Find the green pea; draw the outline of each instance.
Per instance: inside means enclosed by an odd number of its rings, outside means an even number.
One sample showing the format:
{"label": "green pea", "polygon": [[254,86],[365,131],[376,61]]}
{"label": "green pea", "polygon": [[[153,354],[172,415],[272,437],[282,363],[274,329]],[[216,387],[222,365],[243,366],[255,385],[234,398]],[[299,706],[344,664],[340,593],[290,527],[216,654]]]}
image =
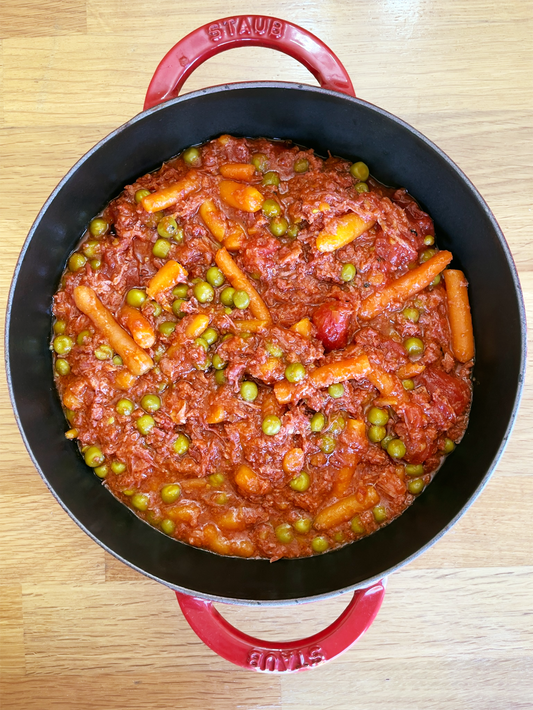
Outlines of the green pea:
{"label": "green pea", "polygon": [[406,448],[404,443],[399,439],[394,439],[388,443],[387,448],[387,452],[392,458],[396,459],[400,459],[404,457],[406,452]]}
{"label": "green pea", "polygon": [[166,239],[161,238],[156,241],[152,249],[153,255],[159,258],[167,258],[171,246],[170,242]]}
{"label": "green pea", "polygon": [[210,283],[204,281],[200,281],[200,282],[194,285],[193,290],[194,295],[199,303],[206,303],[212,301],[214,297],[214,290]]}
{"label": "green pea", "polygon": [[335,414],[331,420],[330,427],[328,432],[330,436],[337,437],[343,430],[345,428],[346,422],[344,418],[341,414]]}
{"label": "green pea", "polygon": [[98,254],[100,250],[100,242],[96,240],[87,240],[82,246],[82,250],[85,256],[90,259],[95,258]]}
{"label": "green pea", "polygon": [[98,237],[104,235],[107,231],[109,227],[109,223],[102,218],[95,218],[90,222],[89,227],[90,232],[93,236]]}
{"label": "green pea", "polygon": [[153,413],[159,410],[161,406],[161,400],[157,395],[153,394],[145,394],[142,398],[140,403],[142,408],[149,413]]}
{"label": "green pea", "polygon": [[382,448],[386,450],[387,448],[389,443],[395,438],[394,435],[390,434],[389,433],[381,442],[381,444]]}
{"label": "green pea", "polygon": [[343,384],[339,383],[335,383],[337,384],[333,384],[328,387],[328,394],[333,398],[338,399],[336,398],[341,398],[344,394],[344,388]]}
{"label": "green pea", "polygon": [[294,171],[297,173],[306,173],[309,168],[309,162],[306,158],[302,157],[299,157],[295,162],[293,168],[294,166]]}
{"label": "green pea", "polygon": [[406,475],[411,476],[420,476],[424,474],[424,468],[422,464],[406,464],[405,471]]}
{"label": "green pea", "polygon": [[176,325],[173,321],[166,321],[158,324],[158,330],[163,336],[168,337],[174,333]]}
{"label": "green pea", "polygon": [[136,308],[140,308],[145,302],[147,298],[146,294],[142,289],[134,288],[129,290],[127,294],[126,299],[127,304],[131,306]]}
{"label": "green pea", "polygon": [[219,336],[217,331],[213,327],[209,327],[203,332],[202,337],[206,343],[210,346],[216,342]]}
{"label": "green pea", "polygon": [[206,341],[203,337],[199,337],[194,340],[194,345],[201,348],[205,351],[206,353],[209,347],[207,342]]}
{"label": "green pea", "polygon": [[368,433],[368,438],[371,442],[375,443],[379,443],[385,438],[386,434],[386,429],[384,426],[374,425],[369,428]]}
{"label": "green pea", "polygon": [[155,301],[150,301],[149,304],[151,306],[152,310],[152,314],[154,317],[158,317],[162,312],[162,308],[160,304]]}
{"label": "green pea", "polygon": [[175,286],[172,291],[173,296],[178,299],[186,299],[188,295],[188,288],[189,288],[187,284],[180,284],[176,286]]}
{"label": "green pea", "polygon": [[408,320],[413,323],[417,323],[420,317],[420,313],[418,309],[413,307],[407,307],[402,311],[402,315]]}
{"label": "green pea", "polygon": [[180,497],[181,493],[181,486],[177,483],[175,484],[170,484],[166,485],[162,488],[160,492],[161,498],[163,502],[169,504],[173,503]]}
{"label": "green pea", "polygon": [[305,534],[309,532],[311,528],[312,524],[312,520],[307,517],[303,517],[296,520],[293,524],[294,529],[301,534]]}
{"label": "green pea", "polygon": [[96,258],[94,259],[93,259],[89,262],[92,269],[96,271],[96,270],[100,269],[102,264],[101,259]]}
{"label": "green pea", "polygon": [[140,417],[136,422],[137,428],[142,435],[146,435],[152,430],[155,425],[155,420],[149,414],[145,414]]}
{"label": "green pea", "polygon": [[383,505],[379,505],[374,507],[372,511],[375,521],[378,523],[384,522],[387,518],[387,512],[384,506]]}
{"label": "green pea", "polygon": [[73,341],[69,336],[63,335],[59,335],[54,338],[53,345],[54,351],[59,355],[64,355],[68,354],[71,350],[73,346]]}
{"label": "green pea", "polygon": [[280,431],[281,427],[281,421],[278,416],[272,415],[268,415],[263,419],[262,424],[262,430],[266,436],[274,436]]}
{"label": "green pea", "polygon": [[114,353],[113,349],[109,345],[103,344],[94,350],[94,355],[97,359],[102,361],[109,360],[113,357]]}
{"label": "green pea", "polygon": [[407,487],[410,493],[414,495],[418,495],[425,489],[425,484],[422,478],[413,478],[407,482]]}
{"label": "green pea", "polygon": [[288,381],[292,383],[296,383],[301,381],[305,378],[306,374],[306,370],[304,366],[300,363],[290,363],[285,370],[285,377]]}
{"label": "green pea", "polygon": [[283,352],[282,348],[278,345],[274,343],[270,342],[265,343],[265,347],[270,356],[277,358],[281,358],[283,356]]}
{"label": "green pea", "polygon": [[117,413],[123,416],[130,416],[133,412],[135,407],[132,401],[126,398],[122,398],[116,403],[115,408]]}
{"label": "green pea", "polygon": [[249,295],[246,291],[242,290],[236,290],[233,295],[233,303],[237,309],[243,310],[248,307],[250,303],[250,299]]}
{"label": "green pea", "polygon": [[71,272],[76,272],[82,269],[85,265],[88,259],[82,254],[75,252],[70,257],[68,261],[68,267]]}
{"label": "green pea", "polygon": [[328,454],[332,453],[336,447],[336,443],[333,437],[326,435],[320,439],[319,447],[323,453]]}
{"label": "green pea", "polygon": [[123,361],[121,357],[119,355],[115,355],[112,359],[113,364],[118,367],[123,365]]}
{"label": "green pea", "polygon": [[69,374],[71,370],[69,362],[66,359],[58,358],[55,363],[55,368],[57,373],[61,376],[65,376]]}
{"label": "green pea", "polygon": [[181,298],[177,298],[179,299],[174,300],[172,304],[172,310],[175,316],[179,318],[182,318],[187,314],[181,310],[181,306],[185,301]]}
{"label": "green pea", "polygon": [[424,244],[427,246],[432,246],[434,243],[434,236],[430,235],[427,235],[424,239]]}
{"label": "green pea", "polygon": [[337,531],[333,536],[334,541],[338,543],[340,543],[344,542],[345,539],[344,534],[342,531]]}
{"label": "green pea", "polygon": [[258,388],[255,382],[249,381],[243,381],[240,386],[240,390],[241,396],[245,401],[250,402],[254,402],[258,395]]}
{"label": "green pea", "polygon": [[149,190],[145,189],[140,189],[135,192],[134,199],[137,204],[141,202],[144,198],[151,194]]}
{"label": "green pea", "polygon": [[268,166],[268,160],[266,155],[261,153],[256,153],[251,157],[251,162],[254,166],[259,172],[263,173],[267,170]]}
{"label": "green pea", "polygon": [[223,305],[227,307],[230,307],[234,305],[233,298],[236,291],[233,287],[227,287],[220,293],[220,300]]}
{"label": "green pea", "polygon": [[225,482],[226,478],[224,474],[220,472],[216,473],[214,473],[208,476],[208,478],[210,485],[216,488],[222,486]]}
{"label": "green pea", "polygon": [[272,218],[280,215],[282,210],[281,207],[277,201],[271,198],[268,198],[263,202],[262,207],[262,211],[267,217]]}
{"label": "green pea", "polygon": [[430,259],[437,253],[435,249],[425,249],[420,255],[419,259],[419,263],[424,263]]}
{"label": "green pea", "polygon": [[408,379],[402,380],[402,384],[405,390],[407,391],[411,391],[415,389],[415,384],[413,380],[409,378]]}
{"label": "green pea", "polygon": [[369,188],[366,182],[360,182],[356,184],[355,188],[356,192],[360,193],[364,193],[369,192]]}
{"label": "green pea", "polygon": [[441,276],[439,273],[433,280],[430,284],[431,287],[437,286],[441,281]]}
{"label": "green pea", "polygon": [[218,494],[217,494],[214,500],[217,505],[225,505],[228,501],[228,496],[226,493],[222,492]]}
{"label": "green pea", "polygon": [[191,166],[198,167],[201,163],[200,151],[195,147],[191,147],[185,150],[182,157],[186,164]]}
{"label": "green pea", "polygon": [[319,553],[324,552],[329,548],[329,543],[326,537],[322,536],[316,536],[312,541],[311,545],[314,552]]}
{"label": "green pea", "polygon": [[350,174],[356,179],[362,181],[366,181],[369,176],[369,168],[363,161],[359,161],[352,164],[350,168]]}
{"label": "green pea", "polygon": [[189,450],[190,442],[188,437],[184,434],[180,433],[175,441],[173,445],[173,449],[175,453],[181,456],[185,454]]}
{"label": "green pea", "polygon": [[351,524],[351,530],[356,534],[362,534],[366,531],[359,516],[356,516],[352,519]]}
{"label": "green pea", "polygon": [[94,468],[104,463],[105,457],[103,453],[99,447],[95,446],[89,446],[84,453],[84,459],[86,464],[91,467]]}
{"label": "green pea", "polygon": [[311,431],[316,432],[320,432],[324,427],[326,423],[325,415],[321,412],[316,412],[311,419],[310,424]]}
{"label": "green pea", "polygon": [[271,218],[269,227],[270,231],[274,236],[279,237],[283,236],[288,230],[289,224],[286,218],[279,216]]}
{"label": "green pea", "polygon": [[[160,236],[165,239],[165,241],[174,236],[178,230],[178,225],[175,219],[171,216],[166,216],[161,219],[158,223],[157,227],[157,231]],[[170,249],[170,241],[168,244],[168,249]],[[157,240],[156,244],[160,241],[162,240]],[[159,256],[158,254],[155,255]]]}
{"label": "green pea", "polygon": [[172,520],[168,519],[163,519],[160,524],[160,526],[163,532],[168,535],[172,535],[174,533],[175,529],[175,524]]}
{"label": "green pea", "polygon": [[381,409],[377,407],[372,407],[367,414],[367,418],[370,423],[374,425],[384,426],[388,423],[389,419],[389,414],[385,409]]}
{"label": "green pea", "polygon": [[217,370],[222,370],[226,367],[228,363],[222,359],[220,355],[219,356],[216,352],[213,356],[212,363],[213,367]]}
{"label": "green pea", "polygon": [[298,235],[300,229],[298,225],[293,223],[293,224],[289,225],[288,230],[287,228],[286,236],[290,238],[291,239],[295,239]]}
{"label": "green pea", "polygon": [[290,543],[294,538],[293,529],[291,525],[287,523],[282,523],[276,527],[274,531],[277,538],[279,542],[286,544]]}
{"label": "green pea", "polygon": [[280,179],[278,173],[273,171],[269,171],[264,174],[264,176],[262,181],[262,185],[265,186],[271,185],[277,187],[280,183]]}
{"label": "green pea", "polygon": [[114,474],[119,475],[125,471],[126,469],[126,464],[120,461],[116,460],[111,463],[111,470],[112,470]]}
{"label": "green pea", "polygon": [[73,425],[75,417],[75,413],[73,410],[67,409],[66,408],[65,415],[66,417],[68,422]]}
{"label": "green pea", "polygon": [[223,369],[217,369],[215,373],[215,381],[218,386],[222,386],[222,385],[226,384],[227,380]]}
{"label": "green pea", "polygon": [[422,340],[415,337],[411,337],[404,342],[404,346],[409,356],[414,356],[421,355],[424,351],[424,345]]}
{"label": "green pea", "polygon": [[353,280],[356,274],[356,268],[353,264],[349,263],[345,263],[342,267],[341,272],[341,279],[345,282],[349,282]]}
{"label": "green pea", "polygon": [[218,287],[222,285],[225,281],[225,277],[222,271],[218,267],[214,266],[208,269],[206,275],[206,279],[209,284],[214,287]]}
{"label": "green pea", "polygon": [[91,331],[90,331],[86,329],[81,331],[78,335],[76,339],[76,341],[79,346],[83,346],[91,339],[92,335]]}
{"label": "green pea", "polygon": [[109,467],[105,464],[98,466],[93,469],[95,474],[99,477],[103,479],[104,478],[108,475],[109,471]]}
{"label": "green pea", "polygon": [[446,438],[445,440],[444,451],[445,454],[448,454],[454,451],[456,447],[456,444],[450,438]]}
{"label": "green pea", "polygon": [[300,492],[304,492],[309,489],[310,483],[310,477],[308,473],[303,470],[299,475],[292,479],[289,483],[290,488],[296,491]]}
{"label": "green pea", "polygon": [[131,502],[133,507],[140,511],[146,511],[148,507],[149,503],[149,497],[147,494],[135,493],[131,498]]}
{"label": "green pea", "polygon": [[56,335],[60,335],[65,333],[66,331],[66,322],[63,320],[56,320],[56,321],[53,326],[53,330]]}

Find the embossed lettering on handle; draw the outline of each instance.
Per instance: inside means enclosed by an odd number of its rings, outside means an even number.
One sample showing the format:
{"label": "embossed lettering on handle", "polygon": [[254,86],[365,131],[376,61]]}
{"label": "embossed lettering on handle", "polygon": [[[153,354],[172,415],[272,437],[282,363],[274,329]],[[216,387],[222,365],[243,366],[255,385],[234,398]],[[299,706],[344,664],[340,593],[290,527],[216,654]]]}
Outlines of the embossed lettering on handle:
{"label": "embossed lettering on handle", "polygon": [[148,89],[144,106],[145,110],[177,97],[185,81],[195,69],[212,56],[235,47],[250,46],[258,46],[278,50],[300,61],[317,79],[323,88],[355,96],[351,81],[343,65],[333,52],[318,38],[306,30],[288,21],[273,17],[260,15],[238,15],[221,19],[205,25],[192,32],[177,43],[163,58],[155,72]]}

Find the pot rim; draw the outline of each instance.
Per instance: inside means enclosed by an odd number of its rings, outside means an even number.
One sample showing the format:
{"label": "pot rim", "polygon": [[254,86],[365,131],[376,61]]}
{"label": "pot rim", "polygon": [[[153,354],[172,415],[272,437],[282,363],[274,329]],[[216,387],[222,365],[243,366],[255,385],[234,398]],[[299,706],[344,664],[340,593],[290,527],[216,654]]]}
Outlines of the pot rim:
{"label": "pot rim", "polygon": [[[279,607],[311,602],[331,598],[370,586],[408,564],[436,543],[466,512],[475,501],[484,488],[503,455],[512,431],[523,393],[527,353],[527,328],[523,295],[518,275],[510,249],[494,216],[478,190],[458,166],[437,146],[419,131],[399,117],[365,100],[322,88],[295,82],[257,81],[230,83],[210,87],[187,93],[139,113],[104,137],[84,154],[63,177],[51,193],[36,216],[23,245],[14,270],[7,302],[4,339],[6,376],[11,403],[22,439],[34,465],[53,496],[74,522],[101,547],[123,563],[147,577],[179,592],[209,601],[234,605]],[[31,449],[21,424],[21,419],[14,395],[10,361],[10,326],[13,300],[20,270],[30,243],[42,219],[58,193],[76,172],[91,156],[108,142],[132,125],[142,120],[147,116],[164,110],[172,106],[209,94],[262,88],[286,90],[298,90],[341,98],[387,118],[414,135],[448,164],[458,177],[471,191],[490,222],[497,236],[512,277],[519,311],[521,344],[519,376],[513,406],[505,432],[493,461],[475,491],[451,521],[433,538],[411,555],[382,573],[355,584],[339,589],[303,598],[293,598],[281,600],[256,600],[232,598],[200,592],[172,584],[148,572],[120,556],[99,539],[80,522],[63,502],[49,483]],[[281,559],[275,564],[291,564],[291,559]],[[203,549],[204,554],[215,554]],[[334,555],[336,550],[326,554]]]}

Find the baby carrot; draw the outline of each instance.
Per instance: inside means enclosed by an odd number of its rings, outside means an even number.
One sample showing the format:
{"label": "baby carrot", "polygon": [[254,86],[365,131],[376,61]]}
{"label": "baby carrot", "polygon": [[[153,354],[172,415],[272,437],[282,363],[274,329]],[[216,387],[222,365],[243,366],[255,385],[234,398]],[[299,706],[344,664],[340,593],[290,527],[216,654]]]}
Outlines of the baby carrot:
{"label": "baby carrot", "polygon": [[460,362],[466,362],[474,357],[474,345],[472,321],[468,296],[468,283],[462,271],[456,270],[445,270],[444,275],[448,302],[449,318],[452,340],[452,345],[455,356]]}
{"label": "baby carrot", "polygon": [[377,291],[362,302],[358,317],[364,320],[370,320],[384,311],[401,305],[405,300],[426,288],[454,257],[449,251],[439,251],[431,258],[405,274],[381,290]]}
{"label": "baby carrot", "polygon": [[255,318],[261,320],[266,321],[270,324],[272,321],[268,308],[248,277],[242,271],[235,262],[225,247],[223,247],[215,254],[215,261],[231,284],[234,289],[246,291],[250,299],[250,310]]}
{"label": "baby carrot", "polygon": [[200,187],[200,178],[197,171],[191,169],[182,179],[167,187],[159,190],[146,196],[142,199],[142,206],[148,212],[152,213],[160,211],[171,206],[191,193]]}
{"label": "baby carrot", "polygon": [[169,260],[160,268],[150,281],[146,289],[146,293],[154,300],[160,292],[168,289],[176,285],[176,283],[185,281],[188,273],[182,265],[173,260]]}
{"label": "baby carrot", "polygon": [[351,242],[373,226],[375,222],[373,221],[366,222],[357,215],[352,212],[339,218],[334,227],[330,227],[321,231],[316,240],[316,246],[319,252],[332,252],[342,247]]}
{"label": "baby carrot", "polygon": [[138,376],[143,374],[155,366],[150,357],[117,322],[109,311],[102,303],[92,288],[85,286],[77,286],[74,290],[74,300],[78,309],[90,318],[96,327],[107,339],[112,347],[120,356],[131,373]]}
{"label": "baby carrot", "polygon": [[139,310],[124,303],[119,313],[119,319],[125,328],[129,330],[134,340],[140,347],[145,349],[151,347],[155,341],[155,333],[150,323]]}

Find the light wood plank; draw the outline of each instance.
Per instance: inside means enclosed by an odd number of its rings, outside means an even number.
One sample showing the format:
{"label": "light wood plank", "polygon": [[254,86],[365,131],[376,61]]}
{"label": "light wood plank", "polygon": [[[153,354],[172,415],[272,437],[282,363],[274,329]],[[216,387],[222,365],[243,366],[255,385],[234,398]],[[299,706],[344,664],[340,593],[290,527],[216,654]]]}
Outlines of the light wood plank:
{"label": "light wood plank", "polygon": [[0,8],[0,39],[22,36],[35,37],[46,35],[51,35],[85,33],[87,26],[86,2],[82,0],[41,0],[39,4],[31,3],[19,3],[3,2]]}
{"label": "light wood plank", "polygon": [[0,584],[0,678],[15,678],[24,676],[25,668],[24,627],[22,605],[22,590],[21,585],[10,585]]}

